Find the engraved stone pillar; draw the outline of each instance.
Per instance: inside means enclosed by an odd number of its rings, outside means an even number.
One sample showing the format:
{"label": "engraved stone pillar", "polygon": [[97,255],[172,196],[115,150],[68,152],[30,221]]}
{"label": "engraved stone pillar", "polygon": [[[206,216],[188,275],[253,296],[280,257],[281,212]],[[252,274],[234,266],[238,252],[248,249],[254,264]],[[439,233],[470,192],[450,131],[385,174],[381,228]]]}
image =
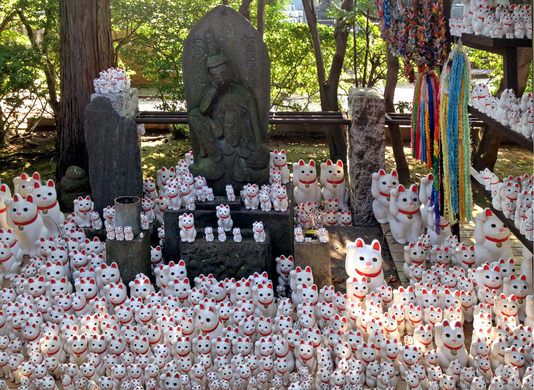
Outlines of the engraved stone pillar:
{"label": "engraved stone pillar", "polygon": [[349,162],[351,209],[354,225],[373,225],[377,223],[374,217],[372,209],[371,180],[372,173],[377,171],[385,166],[385,131],[384,127],[385,117],[385,107],[383,97],[373,90],[351,88],[349,92],[349,110],[352,120],[349,132],[349,149],[348,156]]}
{"label": "engraved stone pillar", "polygon": [[89,178],[96,210],[101,212],[103,208],[109,205],[114,205],[115,198],[122,196],[142,196],[142,178],[140,144],[137,127],[134,119],[138,110],[138,98],[136,88],[121,93],[93,94],[90,101],[85,110],[85,118],[84,127],[89,163]]}

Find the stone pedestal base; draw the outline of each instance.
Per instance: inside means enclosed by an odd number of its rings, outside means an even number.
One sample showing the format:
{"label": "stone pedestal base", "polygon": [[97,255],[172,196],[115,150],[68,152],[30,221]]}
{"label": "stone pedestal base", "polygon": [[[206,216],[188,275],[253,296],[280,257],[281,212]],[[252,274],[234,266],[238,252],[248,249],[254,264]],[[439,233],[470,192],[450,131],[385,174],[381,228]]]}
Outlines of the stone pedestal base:
{"label": "stone pedestal base", "polygon": [[314,283],[317,285],[319,289],[326,285],[332,285],[332,279],[330,253],[329,243],[322,244],[317,240],[307,243],[294,243],[294,251],[295,266],[306,267],[306,266],[311,266],[314,278]]}
{"label": "stone pedestal base", "polygon": [[137,196],[142,197],[142,177],[140,143],[135,118],[137,107],[137,93],[135,89],[124,93],[99,95],[93,94],[91,102],[87,105],[84,115],[85,119],[84,128],[89,161],[89,178],[96,210],[101,213],[103,208],[109,205],[114,205],[114,199],[120,196]]}
{"label": "stone pedestal base", "polygon": [[268,271],[272,277],[272,267],[271,240],[268,234],[265,242],[261,243],[255,242],[252,234],[252,230],[242,230],[243,241],[238,243],[233,241],[233,235],[228,233],[226,242],[218,242],[216,234],[214,241],[210,242],[206,241],[203,234],[198,234],[196,242],[190,243],[180,243],[180,256],[186,263],[189,279],[192,280],[199,275],[212,273],[219,280],[226,278],[232,278],[239,279],[243,277],[247,277],[255,272],[259,272]]}
{"label": "stone pedestal base", "polygon": [[151,230],[143,231],[144,235],[143,239],[137,236],[131,241],[106,240],[106,263],[116,262],[121,270],[121,275],[123,280],[126,285],[133,280],[138,273],[143,273],[149,277],[151,273],[150,263],[150,240]]}
{"label": "stone pedestal base", "polygon": [[[242,232],[252,228],[253,222],[258,221],[263,221],[265,231],[269,233],[272,249],[272,256],[265,269],[274,280],[276,276],[274,261],[274,257],[293,254],[293,209],[291,201],[287,212],[264,212],[260,210],[246,210],[240,202],[228,202],[222,197],[210,203],[197,203],[197,209],[193,212],[195,219],[195,226],[199,237],[203,237],[204,227],[212,226],[216,238],[217,234],[217,220],[215,206],[221,204],[229,204],[231,208],[231,216],[233,220],[233,227],[239,227]],[[181,255],[181,246],[188,245],[180,243],[179,228],[179,216],[185,212],[190,213],[184,209],[176,211],[167,210],[164,214],[165,234],[164,256],[166,261],[179,260]],[[227,239],[232,240],[232,233],[227,231]],[[287,187],[288,194],[291,194],[291,186]],[[216,257],[216,252],[211,255]],[[206,261],[210,261],[209,257]]]}
{"label": "stone pedestal base", "polygon": [[385,115],[384,98],[372,90],[350,88],[349,94],[349,110],[351,114],[352,122],[349,131],[349,150],[348,154],[350,179],[350,201],[353,224],[358,225],[377,225],[372,209],[372,197],[371,192],[372,174],[385,166],[385,131],[384,127]]}

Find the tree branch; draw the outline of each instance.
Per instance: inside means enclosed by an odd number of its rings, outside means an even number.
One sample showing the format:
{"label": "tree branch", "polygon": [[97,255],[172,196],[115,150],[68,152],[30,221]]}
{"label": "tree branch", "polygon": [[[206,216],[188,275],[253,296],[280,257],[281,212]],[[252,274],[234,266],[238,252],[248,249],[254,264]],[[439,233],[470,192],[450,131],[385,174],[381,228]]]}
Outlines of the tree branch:
{"label": "tree branch", "polygon": [[239,8],[239,13],[241,13],[246,19],[250,21],[250,5],[252,1],[253,0],[242,0],[241,4]]}
{"label": "tree branch", "polygon": [[8,26],[9,24],[13,19],[16,14],[16,13],[14,10],[6,15],[0,24],[0,33],[4,31]]}
{"label": "tree branch", "polygon": [[326,75],[323,56],[317,27],[317,17],[315,12],[315,8],[312,0],[303,0],[302,2],[307,22],[310,32],[312,39],[312,44],[315,56],[317,72],[320,90],[326,81]]}
{"label": "tree branch", "polygon": [[[347,44],[349,32],[347,21],[340,17],[336,21],[334,34],[336,47],[329,74],[328,81],[328,85],[336,85],[338,84],[343,65]],[[340,8],[345,11],[351,11],[354,6],[354,0],[343,0]]]}
{"label": "tree branch", "polygon": [[263,37],[265,29],[265,10],[266,0],[258,0],[257,3],[257,17],[256,15],[257,23],[257,30],[263,40]]}

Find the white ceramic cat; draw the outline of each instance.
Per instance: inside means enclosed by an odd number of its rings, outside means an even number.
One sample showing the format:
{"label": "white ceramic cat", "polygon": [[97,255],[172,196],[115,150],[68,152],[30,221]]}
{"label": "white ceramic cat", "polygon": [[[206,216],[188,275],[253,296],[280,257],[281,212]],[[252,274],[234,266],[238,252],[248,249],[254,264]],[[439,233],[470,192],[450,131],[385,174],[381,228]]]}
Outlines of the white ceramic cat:
{"label": "white ceramic cat", "polygon": [[20,176],[13,178],[14,188],[14,193],[17,193],[24,198],[30,193],[33,187],[34,183],[41,183],[41,178],[39,172],[34,172],[31,177],[25,173],[21,173]]}
{"label": "white ceramic cat", "polygon": [[259,205],[259,188],[257,184],[252,184],[248,183],[250,184],[245,185],[243,189],[244,193],[244,200],[245,206],[247,210],[254,210],[258,209]]}
{"label": "white ceramic cat", "polygon": [[234,242],[241,242],[242,240],[242,235],[240,229],[240,228],[235,227],[237,228],[233,228],[232,232],[233,234],[233,238]]}
{"label": "white ceramic cat", "polygon": [[59,227],[64,223],[64,215],[61,211],[57,199],[57,194],[54,181],[49,179],[45,185],[41,185],[39,182],[35,182],[31,191],[32,195],[33,195],[40,213],[48,218]]}
{"label": "white ceramic cat", "polygon": [[389,207],[391,192],[392,189],[397,187],[399,183],[397,171],[394,168],[389,175],[382,169],[372,174],[372,181],[371,192],[374,199],[372,203],[373,210],[375,217],[379,223],[387,223],[389,216]]}
{"label": "white ceramic cat", "polygon": [[299,204],[309,202],[315,202],[319,203],[321,198],[321,193],[317,181],[317,174],[314,160],[310,160],[309,163],[305,163],[302,159],[297,163],[293,164],[293,174],[294,196],[296,204]]}
{"label": "white ceramic cat", "polygon": [[277,211],[286,212],[288,208],[289,203],[288,201],[287,190],[285,185],[278,185],[275,190],[273,202],[273,206],[275,211]]}
{"label": "white ceramic cat", "polygon": [[74,221],[78,227],[91,227],[91,223],[90,214],[93,210],[94,204],[92,201],[90,196],[83,197],[79,196],[78,198],[74,200]]}
{"label": "white ceramic cat", "polygon": [[274,151],[270,153],[270,167],[275,168],[280,172],[282,185],[289,183],[290,176],[289,169],[287,163],[287,152],[283,149],[279,151],[275,149]]}
{"label": "white ceramic cat", "polygon": [[11,192],[9,187],[5,184],[1,184],[0,187],[0,228],[5,229],[9,227],[7,223],[6,217],[7,215],[7,207],[5,203],[6,200],[11,198]]}
{"label": "white ceramic cat", "polygon": [[324,199],[332,199],[337,198],[339,206],[342,210],[348,210],[348,192],[346,187],[344,167],[343,162],[339,159],[335,164],[329,159],[320,165],[321,170],[320,177],[322,188],[322,195]]}
{"label": "white ceramic cat", "polygon": [[381,246],[379,240],[373,240],[371,245],[366,245],[364,241],[359,237],[355,242],[348,242],[347,247],[345,265],[345,269],[349,277],[362,276],[366,276],[369,281],[369,291],[371,292],[377,290],[381,286],[386,284],[382,268],[382,263]]}
{"label": "white ceramic cat", "polygon": [[264,242],[266,238],[266,234],[264,229],[263,222],[259,221],[255,221],[253,224],[253,232],[254,240],[257,242]]}
{"label": "white ceramic cat", "polygon": [[510,258],[513,256],[509,236],[510,233],[499,218],[498,219],[488,207],[476,216],[475,225],[475,238],[476,242],[475,247],[476,264],[479,265],[486,262],[498,261],[501,258]]}
{"label": "white ceramic cat", "polygon": [[466,366],[468,361],[468,354],[464,343],[465,341],[464,331],[460,322],[452,324],[445,320],[444,322],[436,324],[434,329],[435,331],[435,340],[437,348],[437,353],[439,364],[443,370],[447,369],[453,360],[459,360],[463,366]]}
{"label": "white ceramic cat", "polygon": [[428,226],[427,209],[431,200],[432,191],[433,187],[434,179],[434,174],[429,174],[421,178],[420,182],[419,191],[419,199],[421,204],[420,207],[422,219],[423,226]]}
{"label": "white ceramic cat", "polygon": [[422,222],[419,208],[420,204],[418,193],[418,189],[416,185],[412,185],[409,189],[405,189],[404,185],[400,185],[391,191],[391,199],[389,205],[389,222],[393,238],[400,244],[404,244],[408,242],[416,242],[421,232]]}
{"label": "white ceramic cat", "polygon": [[6,199],[7,213],[7,224],[12,227],[17,238],[23,249],[23,253],[31,257],[38,256],[39,252],[38,240],[42,237],[49,238],[49,231],[45,226],[41,215],[38,211],[37,206],[32,195],[28,195],[25,200],[19,194],[15,194],[12,199]]}
{"label": "white ceramic cat", "polygon": [[230,214],[230,206],[221,204],[221,205],[216,206],[216,215],[218,219],[218,226],[224,228],[225,231],[228,232],[232,229],[233,225],[233,221]]}
{"label": "white ceramic cat", "polygon": [[180,237],[182,242],[194,242],[196,237],[196,230],[194,224],[194,217],[192,213],[189,214],[185,213],[179,217]]}

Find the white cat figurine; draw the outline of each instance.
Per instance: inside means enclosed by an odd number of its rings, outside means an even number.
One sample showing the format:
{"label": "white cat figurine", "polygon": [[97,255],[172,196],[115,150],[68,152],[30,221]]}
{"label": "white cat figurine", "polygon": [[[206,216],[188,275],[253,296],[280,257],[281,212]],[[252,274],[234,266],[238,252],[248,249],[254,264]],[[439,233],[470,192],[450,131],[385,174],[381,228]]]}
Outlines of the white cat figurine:
{"label": "white cat figurine", "polygon": [[11,198],[11,192],[9,187],[5,184],[1,184],[0,187],[0,228],[5,229],[9,227],[7,223],[6,217],[7,213],[7,207],[5,203],[6,200]]}
{"label": "white cat figurine", "polygon": [[475,250],[476,264],[479,265],[486,262],[498,261],[501,258],[510,258],[513,256],[509,236],[510,232],[499,219],[493,213],[488,207],[476,216],[475,223],[475,241],[476,239]]}
{"label": "white cat figurine", "polygon": [[218,225],[219,227],[223,227],[226,232],[228,232],[232,229],[233,225],[233,221],[230,214],[230,206],[221,204],[221,205],[216,206],[216,216],[218,219]]}
{"label": "white cat figurine", "polygon": [[419,207],[420,203],[418,193],[418,189],[416,185],[412,185],[409,189],[405,189],[404,185],[400,185],[391,191],[391,199],[389,205],[389,222],[393,238],[400,244],[405,244],[408,242],[416,242],[421,233],[422,221]]}
{"label": "white cat figurine", "polygon": [[282,184],[288,184],[290,177],[289,169],[287,163],[287,152],[283,149],[279,151],[275,149],[274,151],[270,153],[270,168],[276,168],[280,172]]}
{"label": "white cat figurine", "polygon": [[375,291],[381,286],[386,284],[382,268],[382,263],[381,246],[379,240],[373,240],[371,245],[366,245],[364,241],[359,237],[355,242],[350,242],[347,244],[347,248],[345,264],[345,269],[349,277],[360,276],[364,276],[368,278],[369,292]]}
{"label": "white cat figurine", "polygon": [[322,186],[322,195],[324,199],[334,198],[338,198],[339,207],[343,210],[348,210],[348,193],[345,182],[344,166],[342,161],[338,160],[335,164],[329,159],[320,165],[321,170],[320,179]]}
{"label": "white cat figurine", "polygon": [[266,238],[266,234],[264,229],[263,222],[259,221],[257,221],[253,223],[253,230],[254,240],[257,242],[264,242]]}
{"label": "white cat figurine", "polygon": [[391,192],[392,189],[397,187],[399,185],[397,172],[394,168],[389,175],[382,169],[377,172],[373,173],[372,178],[371,192],[374,199],[372,203],[373,212],[375,217],[379,223],[387,223],[389,216],[389,207]]}
{"label": "white cat figurine", "polygon": [[185,213],[179,217],[180,237],[182,242],[194,242],[196,237],[196,230],[194,224],[194,217],[192,213],[189,214]]}
{"label": "white cat figurine", "polygon": [[23,253],[31,257],[38,256],[39,252],[38,240],[42,237],[49,238],[49,232],[45,225],[32,195],[28,195],[25,199],[16,193],[12,199],[6,199],[7,213],[7,224],[12,227],[15,234],[23,249]]}
{"label": "white cat figurine", "polygon": [[74,221],[78,227],[91,227],[91,223],[90,214],[93,210],[94,204],[89,196],[83,197],[79,196],[78,198],[74,200]]}
{"label": "white cat figurine", "polygon": [[305,163],[302,159],[297,163],[293,164],[293,174],[294,196],[296,204],[299,204],[309,202],[315,202],[319,203],[321,198],[321,193],[317,181],[317,174],[314,160],[310,160],[309,163]]}
{"label": "white cat figurine", "polygon": [[33,195],[40,213],[45,216],[51,219],[52,222],[58,226],[62,225],[64,221],[64,215],[61,211],[57,199],[57,194],[54,181],[49,179],[46,184],[41,185],[39,182],[35,182],[31,191]]}

